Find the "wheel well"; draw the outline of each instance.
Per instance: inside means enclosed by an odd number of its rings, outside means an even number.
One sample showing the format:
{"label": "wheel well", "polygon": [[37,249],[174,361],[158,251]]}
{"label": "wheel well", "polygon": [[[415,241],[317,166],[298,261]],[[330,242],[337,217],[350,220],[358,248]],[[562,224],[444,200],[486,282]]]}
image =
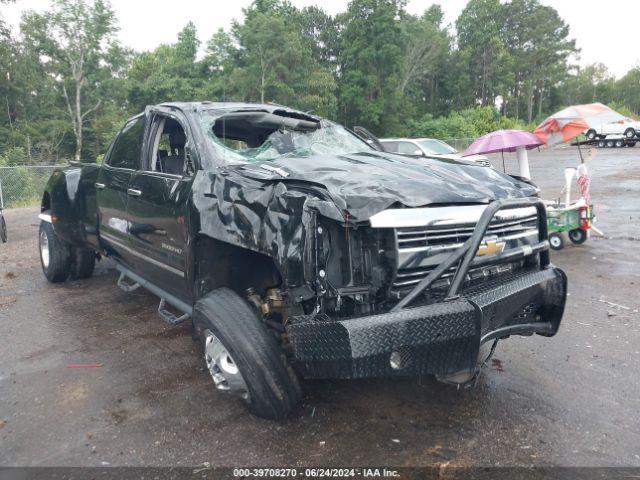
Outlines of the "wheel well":
{"label": "wheel well", "polygon": [[269,256],[204,236],[198,236],[195,241],[195,289],[196,299],[217,288],[227,287],[244,297],[248,288],[253,288],[260,296],[264,296],[268,288],[277,287],[282,284],[282,275],[273,260]]}
{"label": "wheel well", "polygon": [[41,213],[43,213],[51,209],[51,201],[50,196],[48,192],[44,192],[41,204]]}

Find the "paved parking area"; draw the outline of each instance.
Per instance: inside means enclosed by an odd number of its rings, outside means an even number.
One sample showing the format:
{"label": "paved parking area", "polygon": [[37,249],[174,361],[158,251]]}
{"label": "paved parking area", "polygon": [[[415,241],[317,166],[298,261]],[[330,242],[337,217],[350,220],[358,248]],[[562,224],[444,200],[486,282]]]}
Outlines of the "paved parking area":
{"label": "paved parking area", "polygon": [[[586,244],[552,253],[552,260],[568,273],[570,294],[561,330],[555,338],[515,338],[499,343],[494,359],[475,389],[459,390],[428,379],[305,382],[306,398],[299,416],[278,423],[253,418],[238,401],[215,391],[187,327],[170,328],[156,316],[157,298],[143,292],[127,294],[115,287],[116,274],[109,262],[101,262],[93,279],[59,285],[49,285],[41,274],[37,250],[37,208],[6,210],[10,241],[0,251],[0,465],[198,465],[204,462],[222,466],[365,465],[413,466],[432,465],[521,465],[640,466],[640,312],[640,149],[602,150],[590,165],[599,226],[607,238],[591,238]],[[557,197],[563,182],[563,167],[577,162],[577,150],[566,149],[530,154],[533,178],[543,189],[545,198]],[[71,363],[102,363],[99,369],[68,369]],[[514,161],[509,157],[506,167],[514,169]]]}

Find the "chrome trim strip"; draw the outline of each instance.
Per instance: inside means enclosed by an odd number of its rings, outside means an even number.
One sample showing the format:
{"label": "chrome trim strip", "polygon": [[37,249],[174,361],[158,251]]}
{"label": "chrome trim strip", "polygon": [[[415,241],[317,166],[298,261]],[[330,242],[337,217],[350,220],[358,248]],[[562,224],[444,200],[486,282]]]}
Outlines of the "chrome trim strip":
{"label": "chrome trim strip", "polygon": [[185,273],[182,271],[173,267],[166,265],[159,261],[145,255],[129,247],[120,242],[116,237],[107,233],[101,232],[99,236],[104,238],[135,256],[136,256],[158,267],[166,270],[179,276],[183,278],[185,277]]}
{"label": "chrome trim strip", "polygon": [[[414,228],[409,229],[398,229],[397,233],[399,237],[407,237],[419,235],[427,235],[431,238],[446,235],[471,235],[475,229],[475,225],[465,226],[454,226],[451,228],[440,228],[420,227],[420,231]],[[537,222],[537,215],[527,217],[511,220],[492,221],[488,229],[488,233],[499,231],[512,231],[515,229],[528,229],[533,228],[526,225],[529,223]]]}
{"label": "chrome trim strip", "polygon": [[42,213],[38,215],[38,218],[43,221],[48,223],[52,223],[52,220],[51,215]]}
{"label": "chrome trim strip", "polygon": [[[431,227],[437,227],[457,225],[469,225],[474,226],[479,220],[487,205],[467,205],[465,206],[412,208],[400,209],[387,209],[372,216],[369,220],[372,227],[377,228]],[[535,207],[524,207],[498,211],[494,217],[494,221],[503,221],[523,218],[537,214]]]}
{"label": "chrome trim strip", "polygon": [[145,175],[143,176],[148,176],[154,178],[162,178],[176,180],[189,180],[190,178],[189,176],[185,177],[184,175],[174,174],[152,170],[140,170],[136,173],[140,176]]}

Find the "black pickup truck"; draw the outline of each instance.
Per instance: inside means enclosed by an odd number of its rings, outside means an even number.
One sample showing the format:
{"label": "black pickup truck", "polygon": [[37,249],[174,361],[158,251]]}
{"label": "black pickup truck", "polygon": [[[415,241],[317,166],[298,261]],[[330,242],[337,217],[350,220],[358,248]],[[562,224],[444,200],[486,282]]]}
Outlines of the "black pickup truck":
{"label": "black pickup truck", "polygon": [[128,120],[107,151],[102,164],[74,163],[53,173],[42,197],[39,245],[44,275],[53,282],[89,277],[101,255],[115,259],[120,276],[117,284],[127,292],[141,286],[160,298],[159,313],[171,325],[190,320],[216,388],[238,394],[256,415],[278,419],[290,413],[302,398],[299,378],[349,378],[431,374],[448,383],[471,383],[498,340],[514,335],[554,335],[559,327],[566,299],[566,276],[549,262],[546,212],[534,186],[490,168],[463,161],[409,157],[378,151],[346,128],[313,115],[277,105],[202,102],[159,104]]}

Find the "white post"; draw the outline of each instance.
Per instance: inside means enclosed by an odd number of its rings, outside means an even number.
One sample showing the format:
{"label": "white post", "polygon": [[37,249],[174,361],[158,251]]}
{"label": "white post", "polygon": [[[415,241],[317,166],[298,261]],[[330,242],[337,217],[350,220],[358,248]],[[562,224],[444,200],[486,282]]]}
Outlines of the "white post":
{"label": "white post", "polygon": [[519,165],[519,176],[528,179],[532,178],[531,177],[529,166],[527,151],[524,147],[520,146],[516,148],[516,152]]}
{"label": "white post", "polygon": [[576,173],[576,168],[572,167],[567,167],[564,172],[565,176],[565,208],[570,205],[571,197],[571,191],[572,181]]}

